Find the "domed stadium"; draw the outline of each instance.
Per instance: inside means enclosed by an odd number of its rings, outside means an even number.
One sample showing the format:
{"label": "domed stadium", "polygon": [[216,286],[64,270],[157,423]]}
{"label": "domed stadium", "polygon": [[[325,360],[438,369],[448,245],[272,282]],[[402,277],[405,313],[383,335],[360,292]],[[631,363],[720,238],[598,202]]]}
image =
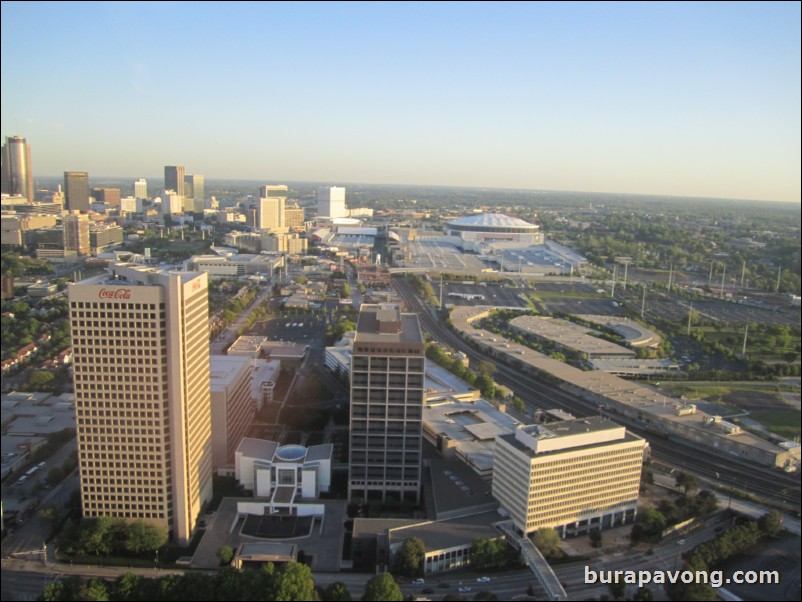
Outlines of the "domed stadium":
{"label": "domed stadium", "polygon": [[515,243],[521,246],[539,245],[543,243],[543,235],[538,225],[532,224],[520,219],[500,214],[491,214],[487,213],[460,218],[446,223],[445,229],[446,235],[458,237],[462,240],[462,248],[476,244]]}

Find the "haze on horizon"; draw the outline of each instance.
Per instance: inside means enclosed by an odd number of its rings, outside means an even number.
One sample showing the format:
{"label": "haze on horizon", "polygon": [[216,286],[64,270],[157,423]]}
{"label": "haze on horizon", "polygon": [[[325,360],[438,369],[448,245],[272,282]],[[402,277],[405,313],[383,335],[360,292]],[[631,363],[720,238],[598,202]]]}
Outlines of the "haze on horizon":
{"label": "haze on horizon", "polygon": [[164,165],[179,164],[210,179],[354,182],[385,184],[602,192],[800,202],[800,88],[800,5],[796,3],[679,4],[547,3],[201,3],[2,3],[1,136],[22,135],[31,146],[34,176],[56,176],[67,170],[87,170],[91,177],[160,174]]}

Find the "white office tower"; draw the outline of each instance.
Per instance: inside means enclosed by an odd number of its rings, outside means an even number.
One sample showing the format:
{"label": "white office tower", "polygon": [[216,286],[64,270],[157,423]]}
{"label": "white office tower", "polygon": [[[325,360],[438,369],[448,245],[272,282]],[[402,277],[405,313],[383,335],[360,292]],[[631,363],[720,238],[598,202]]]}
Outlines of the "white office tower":
{"label": "white office tower", "polygon": [[138,199],[148,199],[148,194],[147,181],[144,179],[140,179],[134,182],[134,197]]}
{"label": "white office tower", "polygon": [[347,217],[348,213],[345,206],[345,187],[320,187],[317,192],[318,210],[318,216],[323,217],[338,218]]}
{"label": "white office tower", "polygon": [[108,275],[95,277],[69,286],[71,333],[73,345],[76,419],[83,516],[108,516],[144,520],[167,527],[176,543],[188,545],[199,513],[212,496],[212,457],[207,273],[179,272],[136,264],[122,263],[110,266]]}
{"label": "white office tower", "polygon": [[633,523],[635,519],[645,444],[644,440],[626,431],[624,427],[599,416],[540,425],[521,426],[514,433],[495,437],[492,493],[511,518],[517,531],[529,534],[542,528],[555,528],[563,536],[585,534],[593,530]]}

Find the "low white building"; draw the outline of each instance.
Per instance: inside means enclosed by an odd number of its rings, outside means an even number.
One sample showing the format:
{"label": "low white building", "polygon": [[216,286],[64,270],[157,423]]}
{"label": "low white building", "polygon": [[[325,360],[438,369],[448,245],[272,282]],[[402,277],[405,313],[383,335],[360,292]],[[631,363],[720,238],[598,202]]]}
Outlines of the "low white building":
{"label": "low white building", "polygon": [[279,446],[278,442],[252,438],[243,438],[235,454],[235,474],[238,484],[258,497],[269,498],[271,511],[281,508],[293,508],[296,498],[307,499],[319,498],[320,493],[328,493],[331,483],[331,467],[333,448],[332,444],[316,445],[308,448],[300,445],[289,445]]}

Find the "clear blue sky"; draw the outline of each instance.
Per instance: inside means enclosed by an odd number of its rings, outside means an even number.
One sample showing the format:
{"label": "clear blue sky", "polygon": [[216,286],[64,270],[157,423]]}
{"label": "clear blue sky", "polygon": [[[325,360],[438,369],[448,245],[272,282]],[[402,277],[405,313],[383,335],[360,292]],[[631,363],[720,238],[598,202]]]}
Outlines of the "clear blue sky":
{"label": "clear blue sky", "polygon": [[800,3],[249,3],[60,3],[2,2],[2,136],[23,135],[32,146],[34,174],[57,175],[66,170],[87,170],[92,176],[162,176],[164,164],[179,164],[208,178],[257,179],[265,182],[310,181],[420,184],[613,192],[800,201]]}

